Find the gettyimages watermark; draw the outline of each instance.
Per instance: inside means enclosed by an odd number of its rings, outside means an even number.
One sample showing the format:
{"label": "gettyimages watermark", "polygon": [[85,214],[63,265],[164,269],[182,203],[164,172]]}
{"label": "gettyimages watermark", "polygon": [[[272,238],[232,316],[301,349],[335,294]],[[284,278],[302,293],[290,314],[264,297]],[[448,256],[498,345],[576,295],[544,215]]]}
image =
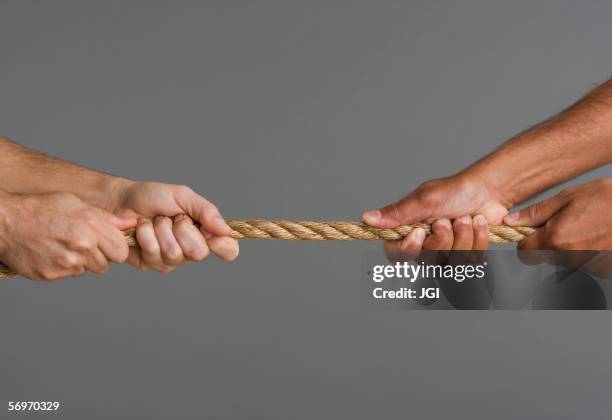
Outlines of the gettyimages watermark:
{"label": "gettyimages watermark", "polygon": [[371,271],[373,283],[381,283],[386,280],[393,279],[404,280],[409,283],[411,287],[401,287],[397,289],[386,290],[382,285],[375,287],[372,291],[372,296],[376,299],[404,299],[427,298],[439,298],[440,294],[439,287],[434,287],[420,288],[420,294],[418,289],[411,286],[419,279],[452,279],[458,282],[476,278],[481,279],[485,277],[485,269],[488,264],[486,261],[481,264],[472,265],[466,264],[453,265],[449,264],[444,265],[440,264],[429,264],[422,261],[410,263],[406,261],[397,261],[393,264],[381,265],[374,265]]}
{"label": "gettyimages watermark", "polygon": [[609,302],[612,295],[612,252],[572,251],[557,252],[549,251],[533,251],[517,253],[513,250],[492,250],[483,252],[454,251],[450,252],[424,251],[418,255],[386,255],[382,252],[367,252],[363,254],[362,276],[363,306],[367,309],[456,309],[480,310],[501,309],[565,309],[604,310],[609,308]]}

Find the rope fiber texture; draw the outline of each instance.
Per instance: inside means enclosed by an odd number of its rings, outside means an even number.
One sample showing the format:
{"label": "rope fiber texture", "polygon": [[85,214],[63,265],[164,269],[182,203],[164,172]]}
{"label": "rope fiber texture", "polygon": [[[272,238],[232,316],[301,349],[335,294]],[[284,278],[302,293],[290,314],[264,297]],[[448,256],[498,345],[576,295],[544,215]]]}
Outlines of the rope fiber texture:
{"label": "rope fiber texture", "polygon": [[[330,221],[322,222],[277,220],[273,221],[263,220],[254,220],[250,221],[227,221],[232,230],[230,237],[237,239],[321,240],[398,240],[409,234],[414,229],[423,228],[428,236],[431,232],[431,225],[422,223],[411,224],[388,229],[382,229],[369,226],[362,222],[350,221]],[[513,227],[501,225],[497,226],[489,226],[489,241],[495,243],[518,242],[528,235],[533,233],[534,229],[529,227]],[[126,241],[130,247],[138,247],[134,229],[124,231]],[[0,261],[0,278],[10,277],[16,274],[8,267]]]}

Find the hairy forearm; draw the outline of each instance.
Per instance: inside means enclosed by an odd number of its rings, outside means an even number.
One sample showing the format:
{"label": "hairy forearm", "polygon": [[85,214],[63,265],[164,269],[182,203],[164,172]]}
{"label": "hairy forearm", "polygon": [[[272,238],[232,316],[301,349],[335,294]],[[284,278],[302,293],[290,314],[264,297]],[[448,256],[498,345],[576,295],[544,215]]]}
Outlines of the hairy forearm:
{"label": "hairy forearm", "polygon": [[497,191],[506,206],[511,207],[546,189],[593,169],[612,162],[612,79],[597,88],[562,113],[516,136],[494,152],[468,168],[463,172],[474,174],[484,179],[492,190]]}
{"label": "hairy forearm", "polygon": [[21,194],[37,194],[51,192],[69,192],[75,194],[85,202],[103,208],[111,207],[110,201],[114,189],[121,179],[110,175],[94,171],[75,164],[30,150],[7,139],[0,137],[0,190],[10,193]]}

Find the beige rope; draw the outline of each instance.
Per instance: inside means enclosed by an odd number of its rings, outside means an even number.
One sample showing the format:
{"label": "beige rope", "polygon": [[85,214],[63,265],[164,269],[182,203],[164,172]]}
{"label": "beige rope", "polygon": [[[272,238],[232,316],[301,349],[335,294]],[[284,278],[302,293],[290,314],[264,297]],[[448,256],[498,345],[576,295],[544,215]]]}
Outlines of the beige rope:
{"label": "beige rope", "polygon": [[[292,240],[398,240],[409,234],[413,230],[417,228],[423,228],[428,235],[431,233],[431,225],[420,223],[405,225],[389,229],[382,229],[369,226],[362,222],[331,221],[323,222],[278,220],[274,221],[260,220],[250,221],[227,221],[232,230],[230,236],[236,239],[269,239]],[[524,227],[511,227],[502,225],[500,226],[489,226],[489,240],[493,243],[517,242],[533,232],[534,228]],[[127,243],[131,247],[138,247],[137,241],[135,237],[135,231],[131,229],[124,232]],[[10,268],[0,262],[0,278],[9,277],[15,274]]]}

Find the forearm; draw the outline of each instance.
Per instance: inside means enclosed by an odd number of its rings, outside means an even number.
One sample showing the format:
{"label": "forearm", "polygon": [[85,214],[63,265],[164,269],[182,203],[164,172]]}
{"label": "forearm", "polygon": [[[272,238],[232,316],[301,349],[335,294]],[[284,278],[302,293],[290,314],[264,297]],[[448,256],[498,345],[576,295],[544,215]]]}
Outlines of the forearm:
{"label": "forearm", "polygon": [[0,190],[0,259],[8,247],[7,237],[8,238],[7,232],[10,225],[13,221],[10,216],[11,213],[10,210],[13,206],[14,197],[10,194],[4,191]]}
{"label": "forearm", "polygon": [[94,171],[72,163],[33,151],[0,137],[0,189],[8,193],[23,194],[37,194],[51,192],[69,192],[76,195],[82,200],[92,205],[103,208],[108,208],[112,205],[110,201],[113,195],[113,190],[122,179],[110,175]]}
{"label": "forearm", "polygon": [[494,152],[468,168],[463,172],[477,175],[484,179],[491,189],[497,191],[506,206],[511,207],[542,191],[588,171],[612,162],[612,79],[594,90],[578,102],[558,115],[532,128],[512,139]]}

